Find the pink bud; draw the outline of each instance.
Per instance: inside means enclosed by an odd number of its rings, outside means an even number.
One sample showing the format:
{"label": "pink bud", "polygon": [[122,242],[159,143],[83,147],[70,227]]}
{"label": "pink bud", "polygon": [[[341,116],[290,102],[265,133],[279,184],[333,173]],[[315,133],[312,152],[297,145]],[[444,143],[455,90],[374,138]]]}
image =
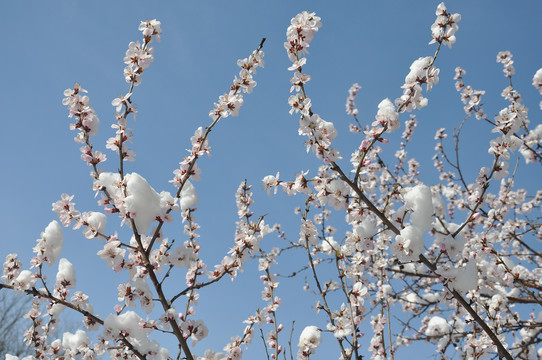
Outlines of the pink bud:
{"label": "pink bud", "polygon": [[371,142],[370,140],[366,139],[362,141],[359,147],[359,150],[362,151],[366,151],[369,146]]}

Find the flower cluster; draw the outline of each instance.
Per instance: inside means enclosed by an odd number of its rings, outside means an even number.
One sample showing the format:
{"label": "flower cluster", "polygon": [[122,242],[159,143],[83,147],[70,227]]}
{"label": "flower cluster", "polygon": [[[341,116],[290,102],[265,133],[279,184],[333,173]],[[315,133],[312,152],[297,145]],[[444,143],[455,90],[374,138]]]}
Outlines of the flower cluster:
{"label": "flower cluster", "polygon": [[128,65],[124,68],[124,74],[126,82],[130,83],[134,86],[141,84],[141,75],[149,66],[154,60],[153,54],[154,48],[148,45],[155,37],[159,42],[162,30],[160,21],[154,20],[140,22],[139,29],[143,34],[144,37],[142,45],[139,41],[135,42],[130,42],[124,58],[124,63]]}
{"label": "flower cluster", "polygon": [[[532,83],[535,88],[542,94],[542,67],[540,70],[539,68],[533,77]],[[542,110],[542,100],[540,103],[540,107]]]}
{"label": "flower cluster", "polygon": [[[107,237],[104,235],[107,221],[107,218],[105,214],[97,212],[87,212],[81,213],[75,209],[75,205],[72,201],[74,197],[67,194],[62,194],[60,200],[52,204],[52,209],[56,214],[64,227],[69,227],[74,222],[73,229],[83,228],[83,235],[88,239],[92,239],[98,236]],[[106,207],[106,213],[110,213],[114,212],[113,209]]]}
{"label": "flower cluster", "polygon": [[1,278],[2,282],[7,283],[12,283],[13,280],[17,278],[21,271],[22,264],[20,260],[18,259],[17,254],[8,254],[3,264],[3,274]]}
{"label": "flower cluster", "polygon": [[519,150],[523,156],[526,163],[534,163],[538,160],[542,159],[542,124],[539,124],[533,129],[528,132],[522,139],[524,143],[521,146]]}
{"label": "flower cluster", "polygon": [[427,57],[421,57],[414,61],[410,67],[410,71],[405,79],[405,83],[402,87],[403,91],[403,95],[399,98],[395,100],[395,104],[398,108],[399,113],[406,111],[410,112],[416,109],[421,109],[428,105],[428,99],[422,95],[422,85],[426,83],[428,92],[431,89],[433,85],[438,83],[439,80],[438,75],[440,70],[433,66],[434,58],[429,56]]}
{"label": "flower cluster", "polygon": [[21,270],[22,264],[20,260],[18,259],[17,254],[8,254],[5,261],[3,265],[3,274],[1,278],[2,282],[7,284],[13,286],[16,292],[19,292],[30,289],[35,283],[37,279],[35,275],[28,270]]}
{"label": "flower cluster", "polygon": [[298,67],[303,66],[305,62],[301,56],[308,53],[308,48],[313,39],[315,34],[322,25],[320,21],[322,19],[314,14],[316,13],[310,13],[306,11],[303,11],[291,19],[291,23],[286,32],[287,40],[284,44],[290,60],[293,64],[293,66],[298,65]]}
{"label": "flower cluster", "polygon": [[[30,309],[24,316],[32,321],[32,324],[29,329],[25,332],[24,337],[25,344],[28,345],[32,344],[37,354],[46,356],[45,355],[53,352],[49,350],[47,345],[48,327],[49,324],[46,323],[46,318],[44,317],[40,308],[39,300],[34,300]],[[13,358],[17,359],[17,357],[13,357]]]}
{"label": "flower cluster", "polygon": [[208,329],[202,320],[197,320],[188,319],[188,320],[181,322],[181,331],[183,332],[183,336],[190,337],[193,341],[193,346],[199,341],[207,337],[208,333]]}
{"label": "flower cluster", "polygon": [[71,196],[67,194],[63,193],[60,200],[52,204],[52,211],[56,213],[60,220],[63,226],[66,227],[70,226],[72,222],[80,217],[80,212],[75,209],[75,203],[72,202],[74,195]]}
{"label": "flower cluster", "polygon": [[456,39],[455,34],[459,28],[457,24],[461,19],[461,15],[457,13],[453,14],[448,13],[445,5],[442,1],[438,6],[435,13],[437,17],[435,21],[431,26],[432,36],[433,38],[430,42],[430,44],[437,42],[448,46],[451,48],[451,45],[455,43]]}
{"label": "flower cluster", "polygon": [[142,32],[146,43],[152,42],[153,36],[160,43],[162,30],[161,27],[161,22],[154,19],[152,20],[141,21],[138,30]]}
{"label": "flower cluster", "polygon": [[63,233],[62,228],[57,221],[53,220],[49,224],[41,234],[41,238],[37,240],[37,244],[34,248],[34,252],[36,255],[32,260],[33,266],[40,266],[44,261],[50,266],[56,262],[62,250],[63,244]]}
{"label": "flower cluster", "polygon": [[232,337],[230,342],[223,349],[226,353],[225,355],[211,351],[207,350],[205,355],[211,357],[204,357],[203,359],[217,360],[221,359],[226,360],[238,360],[242,358],[243,352],[242,348],[243,344],[246,347],[251,343],[254,336],[254,332],[253,325],[257,322],[257,318],[251,316],[249,319],[244,321],[247,324],[243,332],[243,336],[236,336]]}
{"label": "flower cluster", "polygon": [[464,109],[466,114],[469,115],[473,113],[475,114],[476,119],[485,119],[486,115],[481,105],[481,100],[482,96],[486,92],[482,90],[475,90],[469,85],[465,86],[463,81],[463,77],[466,73],[466,71],[460,67],[456,67],[455,72],[454,80],[456,80],[455,86],[457,91],[460,91],[461,97],[461,101],[465,104]]}
{"label": "flower cluster", "polygon": [[359,111],[355,102],[354,101],[361,87],[358,83],[354,83],[348,91],[349,95],[346,101],[346,113],[354,117],[356,124],[350,124],[349,127],[350,132],[354,133],[358,133],[362,131],[362,126],[357,117]]}
{"label": "flower cluster", "polygon": [[256,74],[257,67],[264,67],[264,63],[263,59],[264,55],[263,51],[257,49],[247,58],[238,60],[237,64],[241,69],[239,73],[239,77],[235,77],[229,93],[225,93],[219,97],[219,102],[214,104],[214,109],[209,112],[209,115],[213,121],[217,121],[221,118],[225,118],[230,115],[237,116],[243,103],[243,97],[242,93],[251,93],[253,89],[257,84],[253,78],[253,74]]}
{"label": "flower cluster", "polygon": [[395,176],[398,176],[398,171],[403,165],[407,159],[406,145],[409,143],[412,138],[415,129],[418,123],[414,115],[410,114],[410,119],[405,122],[405,129],[401,136],[403,140],[401,143],[401,148],[395,153],[395,157],[400,161],[396,166],[394,173]]}
{"label": "flower cluster", "polygon": [[[283,328],[283,324],[276,324],[276,311],[282,302],[280,298],[273,293],[278,285],[275,275],[270,272],[271,264],[275,262],[275,257],[278,255],[279,249],[273,249],[268,255],[259,250],[262,257],[259,260],[259,271],[263,271],[266,273],[260,277],[264,284],[264,289],[262,292],[262,299],[267,302],[266,306],[243,322],[247,324],[243,332],[243,337],[239,336],[233,337],[231,342],[224,347],[226,354],[216,353],[210,349],[206,350],[205,355],[196,359],[201,360],[216,360],[220,359],[231,360],[237,360],[241,358],[242,354],[242,345],[248,346],[251,342],[254,336],[254,325],[262,326],[265,323],[273,324],[273,328],[266,337],[266,341],[268,348],[275,351],[271,354],[271,358],[276,359],[283,350],[282,346],[278,344],[278,334]],[[215,266],[215,272],[209,276],[216,279],[228,273],[233,278],[241,268],[248,252],[255,253],[259,248],[255,249],[253,245],[249,243],[236,240],[236,244],[237,250],[234,249],[230,250],[232,257],[226,257],[219,266]],[[240,219],[236,233],[236,239],[239,235],[239,231],[249,219],[252,215],[249,209],[249,205],[252,204],[252,194],[249,188],[244,182],[239,188],[236,194],[238,209],[238,214]],[[259,223],[252,223],[251,226],[259,227],[263,225],[264,234],[270,231],[261,219]],[[232,264],[229,268],[227,264]]]}
{"label": "flower cluster", "polygon": [[211,148],[208,143],[208,134],[216,123],[222,118],[228,117],[230,115],[237,116],[243,101],[243,93],[251,93],[256,84],[253,78],[257,67],[264,67],[264,61],[263,60],[264,54],[261,49],[264,39],[257,50],[256,50],[247,58],[238,60],[237,64],[241,68],[238,79],[236,76],[231,87],[230,92],[219,97],[219,103],[215,103],[215,109],[210,112],[209,116],[213,119],[213,123],[204,131],[202,127],[199,127],[191,138],[192,147],[189,151],[190,155],[185,158],[180,164],[179,169],[174,170],[174,178],[170,181],[179,189],[177,195],[178,197],[189,179],[199,181],[201,171],[198,167],[196,161],[206,153],[210,154]]}
{"label": "flower cluster", "polygon": [[76,82],[73,89],[66,89],[64,93],[65,98],[62,100],[62,104],[68,108],[70,118],[75,117],[78,123],[70,124],[70,129],[73,130],[79,129],[79,132],[74,140],[78,143],[84,143],[89,136],[93,136],[98,133],[100,122],[94,110],[90,105],[88,96],[80,94],[88,92],[84,89]]}
{"label": "flower cluster", "polygon": [[304,11],[291,19],[291,23],[286,32],[287,40],[284,44],[286,50],[292,65],[287,69],[295,72],[290,81],[292,83],[291,92],[295,91],[297,93],[290,96],[288,102],[291,107],[290,114],[299,112],[301,116],[299,123],[299,134],[310,138],[305,142],[307,151],[312,150],[318,157],[330,162],[334,161],[340,158],[339,154],[335,149],[331,148],[331,144],[337,133],[333,123],[324,120],[317,114],[313,113],[311,106],[311,100],[306,95],[305,88],[305,84],[311,80],[310,76],[302,72],[303,68],[307,61],[304,55],[309,53],[307,49],[313,39],[315,34],[321,26],[320,18],[313,13]]}
{"label": "flower cluster", "polygon": [[377,360],[383,360],[387,358],[385,342],[384,337],[384,330],[387,323],[388,319],[381,314],[376,315],[378,316],[373,316],[371,321],[371,325],[373,329],[374,334],[370,342],[369,349],[371,352],[371,358]]}
{"label": "flower cluster", "polygon": [[[528,109],[521,103],[522,99],[521,95],[510,85],[503,90],[501,96],[510,102],[509,106],[501,110],[494,118],[495,127],[492,132],[499,134],[500,136],[490,142],[489,153],[499,157],[499,161],[495,168],[497,170],[494,178],[499,179],[508,175],[507,169],[509,165],[506,160],[509,160],[513,151],[517,150],[520,146],[525,145],[516,133],[522,128],[527,128],[530,121],[528,119]],[[498,53],[496,61],[502,63],[504,67],[503,71],[506,77],[510,78],[516,72],[513,65],[512,54],[508,51],[503,51]]]}
{"label": "flower cluster", "polygon": [[[107,140],[106,147],[107,148],[119,154],[123,161],[135,161],[135,152],[127,147],[127,142],[132,138],[132,134],[127,127],[127,122],[126,118],[117,113],[116,115],[117,123],[112,125],[111,127],[116,130],[115,136],[111,137]],[[133,104],[129,109],[133,109],[134,108]]]}
{"label": "flower cluster", "polygon": [[358,115],[359,112],[356,104],[354,101],[361,87],[358,83],[354,83],[348,91],[349,95],[347,98],[346,103],[346,113],[349,115],[354,116]]}
{"label": "flower cluster", "polygon": [[143,45],[139,42],[130,42],[123,61],[127,65],[124,70],[125,81],[131,84],[130,91],[125,95],[121,95],[113,100],[111,104],[115,107],[115,115],[117,123],[112,125],[112,128],[117,130],[115,136],[111,137],[107,140],[106,148],[107,148],[119,154],[122,161],[135,161],[135,152],[127,147],[126,143],[131,139],[132,135],[127,126],[127,116],[131,113],[135,120],[137,106],[131,101],[132,91],[134,86],[138,86],[141,82],[141,76],[154,60],[153,52],[154,48],[148,44],[155,38],[160,42],[161,28],[161,23],[155,19],[148,21],[141,21],[139,29],[143,34]]}
{"label": "flower cluster", "polygon": [[99,163],[106,161],[106,155],[98,151],[94,151],[90,142],[90,137],[97,135],[99,128],[100,122],[94,110],[90,105],[89,98],[85,95],[80,94],[88,92],[84,89],[79,84],[75,83],[74,89],[67,89],[63,92],[65,97],[61,102],[69,109],[69,118],[74,117],[77,122],[70,125],[70,130],[80,130],[74,139],[76,143],[86,144],[79,149],[82,153],[81,158],[90,166],[95,166]]}
{"label": "flower cluster", "polygon": [[[438,79],[439,69],[433,66],[436,57],[421,57],[412,63],[409,74],[405,77],[405,84],[402,86],[403,90],[403,95],[394,102],[397,107],[399,112],[407,111],[411,111],[415,109],[420,109],[426,106],[428,102],[427,98],[423,97],[421,85],[426,84],[427,92],[431,89],[433,85],[438,83]],[[459,29],[457,24],[461,19],[460,14],[449,14],[444,3],[440,3],[437,8],[436,12],[437,18],[431,28],[433,39],[430,43],[436,43],[447,45],[450,47],[456,40],[454,33]]]}
{"label": "flower cluster", "polygon": [[241,183],[236,192],[236,201],[239,219],[235,233],[235,239],[234,246],[228,252],[229,256],[225,256],[219,265],[215,265],[215,270],[210,275],[211,278],[217,278],[229,274],[232,280],[236,278],[250,254],[254,254],[260,250],[260,242],[265,235],[269,234],[272,230],[261,218],[255,222],[251,218],[253,214],[250,210],[249,206],[253,204],[251,186],[247,186],[246,181]]}
{"label": "flower cluster", "polygon": [[302,332],[299,339],[299,345],[298,343],[299,350],[297,354],[297,360],[303,360],[308,359],[310,355],[315,353],[316,349],[319,347],[322,340],[321,334],[321,330],[314,326],[306,326]]}
{"label": "flower cluster", "polygon": [[[522,97],[511,85],[504,89],[501,95],[503,98],[510,102],[509,106],[501,110],[494,118],[494,127],[493,132],[501,135],[490,142],[489,153],[496,156],[495,173],[494,175],[496,179],[500,179],[508,175],[508,161],[511,155],[510,152],[518,149],[525,159],[527,163],[532,162],[536,162],[537,154],[533,147],[536,147],[539,141],[536,129],[520,137],[517,132],[521,129],[527,129],[529,122],[527,108],[521,103]],[[463,77],[467,72],[458,66],[454,79],[456,80],[456,89],[461,92],[461,99],[465,106],[464,108],[467,115],[475,114],[477,119],[483,119],[487,121],[487,117],[482,107],[481,98],[485,91],[479,90],[474,90],[469,86],[464,86]],[[512,54],[508,51],[501,51],[497,56],[497,61],[503,63],[505,76],[509,78],[515,73],[512,58]]]}
{"label": "flower cluster", "polygon": [[510,78],[515,72],[514,62],[512,59],[513,55],[508,51],[502,51],[497,54],[496,62],[504,64],[503,65],[503,71],[506,77]]}
{"label": "flower cluster", "polygon": [[262,257],[259,260],[259,265],[258,270],[266,273],[260,277],[264,285],[264,289],[262,292],[262,300],[267,301],[266,306],[259,312],[262,316],[266,316],[266,322],[273,325],[273,327],[266,336],[266,341],[268,348],[275,351],[271,355],[271,359],[278,359],[279,354],[283,351],[283,346],[278,344],[279,340],[278,337],[283,328],[283,324],[277,324],[277,319],[276,314],[278,307],[282,304],[282,300],[274,293],[279,284],[276,280],[277,275],[270,272],[271,264],[276,263],[275,259],[279,253],[279,248],[275,248],[268,254],[260,251]]}

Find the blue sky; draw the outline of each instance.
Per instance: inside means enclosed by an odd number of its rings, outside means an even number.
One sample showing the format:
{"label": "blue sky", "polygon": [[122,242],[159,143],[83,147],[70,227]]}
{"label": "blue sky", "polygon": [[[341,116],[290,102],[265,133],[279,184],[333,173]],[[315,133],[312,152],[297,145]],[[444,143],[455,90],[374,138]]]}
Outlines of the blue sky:
{"label": "blue sky", "polygon": [[[239,117],[225,119],[211,134],[212,157],[201,159],[202,181],[195,184],[201,201],[197,212],[204,258],[209,266],[219,261],[233,243],[236,215],[234,192],[244,178],[254,185],[256,214],[269,214],[266,221],[283,223],[291,239],[298,237],[298,219],[293,216],[293,207],[302,205],[303,198],[287,198],[283,193],[269,198],[260,188],[261,178],[280,171],[282,179],[290,179],[303,170],[316,171],[319,162],[304,151],[304,139],[297,135],[298,118],[288,114],[289,64],[283,45],[289,20],[302,10],[315,11],[324,24],[312,42],[305,71],[314,78],[306,87],[316,110],[325,120],[334,122],[339,134],[335,143],[347,162],[350,153],[359,145],[360,138],[347,132],[350,119],[343,110],[348,89],[354,81],[362,85],[357,101],[362,122],[372,122],[379,102],[388,96],[392,100],[401,95],[401,86],[413,60],[434,54],[435,45],[428,45],[437,2],[285,1],[186,1],[182,2],[104,1],[0,2],[3,19],[3,55],[0,71],[0,155],[3,168],[0,180],[4,205],[0,207],[1,257],[16,251],[27,265],[36,239],[52,218],[51,205],[63,193],[74,194],[79,211],[99,211],[91,190],[90,169],[80,159],[79,146],[73,142],[66,110],[61,103],[63,90],[78,82],[89,91],[90,100],[103,125],[93,143],[111,159],[103,167],[114,172],[119,161],[104,146],[114,120],[111,100],[129,90],[122,75],[124,54],[130,41],[140,40],[139,21],[156,18],[162,22],[162,41],[155,44],[155,61],[143,75],[143,83],[134,91],[133,100],[139,107],[137,121],[131,123],[137,162],[128,164],[128,171],[141,173],[157,191],[174,189],[168,182],[189,145],[189,138],[197,127],[209,124],[208,114],[219,95],[227,91],[237,70],[236,59],[247,57],[265,36],[265,67],[254,76],[259,85],[247,96]],[[531,84],[533,74],[542,66],[542,49],[539,45],[541,1],[464,1],[447,2],[448,10],[462,14],[456,43],[451,49],[443,48],[435,66],[440,67],[440,83],[428,94],[429,106],[416,114],[420,123],[409,153],[421,163],[422,178],[430,185],[438,181],[431,163],[434,133],[439,127],[454,128],[465,116],[452,79],[456,65],[466,69],[465,83],[486,91],[485,110],[491,117],[506,105],[500,94],[507,83],[495,58],[500,50],[511,50],[517,70],[513,83],[522,94],[533,124],[540,124],[539,95]],[[200,355],[208,346],[220,351],[229,339],[243,330],[242,320],[264,304],[260,299],[261,283],[252,264],[235,284],[228,281],[203,293],[197,315],[209,324],[210,338],[195,348]],[[74,263],[78,276],[78,288],[89,293],[97,312],[105,318],[116,300],[116,278],[96,255],[102,243],[84,239],[79,231],[66,230],[62,255]],[[472,120],[465,129],[462,150],[468,175],[472,181],[481,166],[488,166],[487,146],[492,136],[488,127]],[[316,319],[307,305],[315,302],[308,293],[288,299],[299,287],[300,281],[282,281],[285,327],[297,314],[295,340],[303,326],[315,323],[323,327],[323,317]],[[339,353],[329,337],[315,359]],[[167,225],[168,236],[182,238],[182,225],[178,223]],[[247,358],[255,358],[263,348],[257,339]],[[530,188],[537,182],[527,175],[517,182]],[[399,145],[393,140],[384,150],[390,158]],[[271,235],[266,248],[282,244]],[[107,229],[113,231],[119,222],[111,218]],[[294,264],[285,263],[285,272],[296,268]],[[529,175],[529,169],[521,162],[520,169]]]}

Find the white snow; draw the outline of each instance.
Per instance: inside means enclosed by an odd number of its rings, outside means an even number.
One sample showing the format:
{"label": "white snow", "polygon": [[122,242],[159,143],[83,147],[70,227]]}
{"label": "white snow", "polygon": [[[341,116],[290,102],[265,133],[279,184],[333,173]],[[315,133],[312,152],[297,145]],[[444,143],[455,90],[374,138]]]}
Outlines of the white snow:
{"label": "white snow", "polygon": [[477,268],[475,260],[469,260],[464,268],[458,269],[457,274],[453,282],[453,288],[460,293],[463,294],[467,293],[468,291],[476,289],[478,282],[478,275]]}
{"label": "white snow", "polygon": [[[396,237],[391,249],[392,253],[399,258],[400,261],[406,261],[417,260],[419,256],[424,250],[423,234],[427,231],[432,222],[432,217],[434,210],[432,193],[428,186],[422,184],[408,190],[402,195],[405,203],[404,207],[410,210],[410,215],[409,217],[410,223],[405,226]],[[397,210],[396,215],[402,213],[403,209],[401,208]]]}
{"label": "white snow", "polygon": [[104,234],[107,221],[107,218],[105,214],[98,212],[91,212],[85,220],[89,225],[91,228],[97,232]]}
{"label": "white snow", "polygon": [[183,188],[181,192],[181,198],[180,200],[181,210],[184,211],[190,208],[195,208],[198,204],[198,196],[196,190],[194,186],[190,181],[186,181]]}
{"label": "white snow", "polygon": [[299,347],[304,347],[306,346],[312,348],[317,348],[320,344],[322,340],[321,337],[321,331],[315,326],[306,326],[302,332],[299,339]]}
{"label": "white snow", "polygon": [[399,116],[395,109],[395,105],[388,99],[390,98],[386,98],[380,102],[378,106],[378,111],[376,117],[377,121],[385,121],[388,126],[387,132],[391,132],[396,129],[401,125],[398,120]]}
{"label": "white snow", "polygon": [[409,219],[412,225],[419,228],[420,232],[424,233],[429,227],[432,221],[432,216],[434,211],[432,194],[430,188],[424,184],[415,186],[404,195],[405,204],[412,212]]}
{"label": "white snow", "polygon": [[61,258],[59,262],[58,271],[56,276],[56,280],[57,284],[63,283],[66,288],[75,288],[76,281],[75,270],[72,264],[65,258]]}
{"label": "white snow", "polygon": [[146,337],[149,332],[149,329],[140,328],[138,325],[143,319],[139,315],[133,311],[127,311],[123,314],[119,315],[111,314],[105,319],[104,324],[104,328],[112,334],[113,336],[117,336],[121,331],[131,337],[136,338]]}
{"label": "white snow", "polygon": [[376,225],[372,219],[368,217],[364,217],[366,218],[359,224],[360,225],[354,226],[354,232],[362,238],[369,238],[375,235],[376,231]]}
{"label": "white snow", "polygon": [[[19,360],[19,357],[10,354],[6,354],[5,356],[5,360]],[[31,354],[20,359],[21,360],[33,360],[34,358]]]}
{"label": "white snow", "polygon": [[152,222],[161,214],[160,201],[160,196],[148,183],[143,177],[136,173],[132,173],[125,176],[126,182],[126,190],[128,195],[125,199],[126,210],[132,213],[139,234],[143,234],[148,231]]}
{"label": "white snow", "polygon": [[33,277],[32,272],[28,270],[24,270],[19,273],[19,274],[15,280],[14,284],[13,284],[16,292],[17,292],[30,289],[35,283],[37,279]]}
{"label": "white snow", "polygon": [[322,242],[320,246],[322,251],[327,254],[330,255],[335,254],[335,253],[339,248],[339,244],[335,241],[333,237],[326,237]]}
{"label": "white snow", "polygon": [[49,310],[48,313],[49,314],[54,317],[58,316],[61,313],[66,309],[66,306],[62,304],[58,303],[54,303]]}
{"label": "white snow", "polygon": [[[448,235],[443,239],[443,243],[450,258],[456,258],[460,256],[461,255],[464,248],[465,243],[465,239],[460,235],[456,236],[456,238],[451,237],[453,236]],[[456,231],[454,230],[456,229],[452,230],[450,231]]]}
{"label": "white snow", "polygon": [[410,84],[416,82],[418,78],[420,79],[424,77],[425,71],[429,66],[432,59],[429,55],[428,57],[421,57],[414,61],[410,67],[410,73],[406,76],[405,81],[406,84]]}
{"label": "white snow", "polygon": [[106,172],[102,172],[99,176],[99,181],[102,185],[106,187],[106,189],[110,196],[111,196],[115,199],[118,198],[117,193],[119,191],[120,187],[120,175],[117,173]]}
{"label": "white snow", "polygon": [[430,303],[437,302],[438,300],[438,294],[432,293],[425,293],[427,294],[422,294],[421,297],[422,298],[427,302]]}
{"label": "white snow", "polygon": [[408,257],[409,260],[417,260],[419,256],[424,250],[423,234],[417,227],[413,226],[407,226],[400,231],[400,235],[405,239],[410,240],[408,247],[411,253]]}
{"label": "white snow", "polygon": [[77,330],[75,334],[68,332],[64,332],[62,340],[62,347],[63,347],[71,351],[76,352],[79,347],[83,346],[87,347],[91,344],[90,340],[86,334],[86,332],[82,330]]}
{"label": "white snow", "polygon": [[447,333],[449,331],[450,327],[450,326],[447,321],[443,318],[438,316],[433,316],[430,320],[427,326],[425,333],[426,336],[440,336]]}
{"label": "white snow", "polygon": [[111,339],[117,337],[120,332],[121,332],[127,336],[136,349],[144,354],[151,353],[156,353],[160,350],[162,355],[166,352],[160,349],[158,343],[154,340],[150,340],[148,336],[151,330],[138,325],[144,321],[139,315],[133,311],[126,311],[125,313],[120,315],[111,314],[104,320],[104,337],[107,339]]}
{"label": "white snow", "polygon": [[167,256],[169,261],[173,266],[180,267],[189,267],[192,262],[198,258],[194,252],[193,248],[189,248],[183,245],[180,245],[173,250],[175,251],[170,251]]}
{"label": "white snow", "polygon": [[432,198],[432,202],[434,210],[436,215],[442,218],[444,218],[446,214],[446,205],[443,198],[442,197],[439,193],[434,193]]}
{"label": "white snow", "polygon": [[533,77],[532,81],[532,85],[539,90],[542,95],[542,68],[539,68]]}
{"label": "white snow", "polygon": [[45,242],[45,251],[44,255],[47,259],[47,263],[50,267],[54,262],[55,263],[59,256],[62,250],[63,244],[63,231],[61,226],[56,220],[52,220],[41,235]]}
{"label": "white snow", "polygon": [[160,206],[163,210],[167,211],[171,206],[172,211],[178,211],[179,207],[177,203],[175,197],[174,199],[170,192],[166,191],[163,191],[159,193],[160,199]]}

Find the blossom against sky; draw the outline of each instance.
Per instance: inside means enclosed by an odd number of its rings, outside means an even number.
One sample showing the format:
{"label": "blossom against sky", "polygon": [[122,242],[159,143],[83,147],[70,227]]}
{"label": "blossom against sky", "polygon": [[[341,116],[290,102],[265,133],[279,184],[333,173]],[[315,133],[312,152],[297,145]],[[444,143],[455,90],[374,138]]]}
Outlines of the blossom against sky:
{"label": "blossom against sky", "polygon": [[[351,118],[343,111],[349,87],[358,82],[362,87],[356,100],[361,121],[372,123],[384,98],[397,98],[413,60],[434,54],[435,45],[429,45],[436,2],[361,3],[352,1],[335,4],[326,1],[272,2],[185,2],[181,3],[36,1],[1,3],[5,29],[11,29],[4,40],[4,56],[0,73],[0,152],[4,170],[0,178],[4,204],[0,212],[2,256],[15,252],[29,261],[35,241],[55,216],[50,207],[65,193],[71,194],[81,210],[99,211],[91,187],[90,169],[80,158],[79,145],[73,143],[66,108],[62,105],[63,91],[78,82],[85,88],[102,126],[93,144],[111,159],[102,166],[112,173],[118,167],[114,153],[104,147],[114,130],[108,127],[115,122],[112,100],[129,92],[123,76],[123,59],[129,42],[139,40],[139,20],[157,18],[163,25],[162,41],[154,43],[154,59],[131,98],[138,107],[137,120],[131,123],[134,135],[131,145],[137,160],[127,166],[144,176],[157,191],[174,191],[169,181],[185,154],[196,128],[210,124],[208,114],[238,72],[237,59],[247,57],[265,36],[265,67],[255,74],[256,88],[245,97],[239,116],[226,118],[211,134],[212,156],[201,161],[201,181],[194,183],[199,195],[197,218],[201,226],[202,244],[209,243],[208,264],[217,263],[232,244],[236,217],[234,192],[245,177],[254,187],[257,209],[268,216],[268,223],[279,222],[290,227],[292,236],[298,233],[298,223],[287,223],[294,206],[303,206],[296,198],[271,197],[259,190],[262,177],[279,171],[282,178],[293,178],[297,172],[316,169],[318,161],[305,152],[304,139],[297,134],[298,118],[289,114],[290,63],[283,45],[290,19],[302,10],[315,11],[322,19],[322,26],[311,45],[307,70],[313,76],[310,84],[312,104],[327,121],[333,121],[338,133],[334,143],[346,157],[359,143],[359,138],[347,131]],[[466,70],[464,81],[486,91],[486,107],[496,112],[502,107],[501,91],[507,84],[500,65],[495,60],[498,51],[511,50],[516,64],[515,86],[521,90],[534,122],[539,122],[538,104],[541,96],[531,85],[533,75],[542,65],[542,51],[535,41],[542,36],[538,19],[542,6],[539,2],[517,2],[512,9],[506,1],[457,1],[446,5],[463,16],[452,49],[443,48],[438,60],[440,82],[427,94],[428,106],[417,114],[420,124],[415,147],[408,150],[422,165],[422,178],[430,184],[437,179],[431,164],[436,130],[442,127],[453,128],[464,118],[463,106],[453,84],[454,68],[460,66]],[[200,314],[208,323],[216,351],[243,328],[241,323],[260,303],[261,282],[248,269],[237,282],[202,291]],[[70,259],[77,273],[77,284],[95,300],[95,309],[106,315],[115,301],[118,279],[95,254],[102,248],[97,240],[86,240],[79,231],[65,231],[62,257]],[[490,159],[487,150],[491,134],[474,122],[464,133],[465,166],[474,171],[480,167],[466,159]],[[311,309],[303,309],[298,331],[315,320]],[[223,334],[211,333],[220,323],[225,324]],[[214,308],[216,312],[207,320],[204,310]],[[181,225],[169,231],[182,235]],[[321,347],[315,357],[327,354]],[[390,157],[397,148],[390,146]]]}

